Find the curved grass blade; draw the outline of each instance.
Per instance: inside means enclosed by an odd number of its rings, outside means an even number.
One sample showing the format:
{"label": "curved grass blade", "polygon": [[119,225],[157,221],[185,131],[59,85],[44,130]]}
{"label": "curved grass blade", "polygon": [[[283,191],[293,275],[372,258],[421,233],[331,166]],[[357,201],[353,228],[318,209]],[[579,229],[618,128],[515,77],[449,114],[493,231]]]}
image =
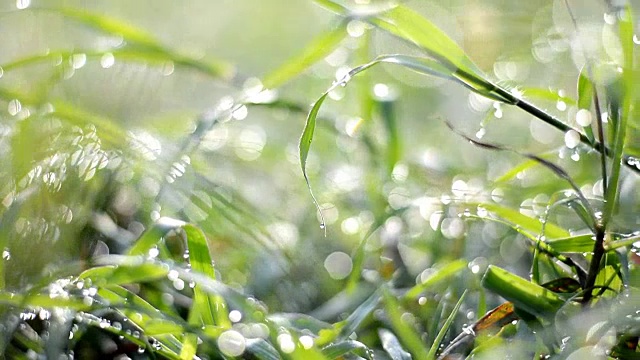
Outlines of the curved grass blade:
{"label": "curved grass blade", "polygon": [[482,280],[483,286],[493,292],[512,302],[517,308],[521,308],[527,312],[541,317],[545,317],[555,313],[564,303],[564,300],[550,290],[538,285],[532,283],[522,278],[496,266],[489,265]]}
{"label": "curved grass blade", "polygon": [[300,163],[303,175],[314,204],[320,215],[321,219],[320,226],[325,232],[326,237],[326,226],[321,207],[313,194],[310,182],[306,170],[306,163],[315,130],[318,113],[322,104],[330,92],[327,91],[315,102],[307,117],[305,126],[299,142],[299,149]]}
{"label": "curved grass blade", "polygon": [[337,335],[337,339],[344,339],[350,336],[364,320],[375,308],[379,304],[382,295],[380,290],[377,290],[359,306],[343,321],[337,324],[339,331]]}
{"label": "curved grass blade", "polygon": [[430,21],[402,4],[390,10],[379,14],[369,19],[374,25],[394,35],[410,42],[424,50],[431,56],[443,64],[449,69],[453,71],[460,71],[469,76],[473,77],[475,82],[489,84],[485,81],[481,71],[466,55],[462,49],[449,37]]}
{"label": "curved grass blade", "polygon": [[519,211],[504,207],[498,204],[492,203],[483,203],[478,205],[493,213],[499,217],[511,223],[516,225],[525,230],[530,232],[536,236],[543,235],[548,239],[561,238],[565,238],[570,236],[570,233],[566,230],[555,224],[548,222],[546,224],[542,224],[538,219],[530,217],[520,213]]}
{"label": "curved grass blade", "polygon": [[467,294],[467,290],[465,290],[458,301],[438,333],[432,346],[430,347],[428,355],[425,359],[434,359],[438,349],[439,349],[441,343],[454,320]]}
{"label": "curved grass blade", "polygon": [[166,48],[151,34],[142,29],[115,18],[82,10],[70,8],[33,8],[33,10],[52,12],[60,14],[67,19],[73,20],[91,28],[107,34],[119,36],[130,45],[142,48],[141,50],[145,50],[150,57],[162,57],[176,61],[178,63],[191,66],[199,69],[216,78],[229,79],[234,75],[235,71],[232,65],[220,60],[209,60],[205,62],[187,57],[176,53]]}
{"label": "curved grass blade", "polygon": [[378,334],[383,348],[389,355],[392,360],[412,360],[411,354],[405,351],[396,336],[390,331],[384,328],[378,329]]}
{"label": "curved grass blade", "polygon": [[264,77],[263,83],[264,87],[268,89],[278,87],[304,71],[312,65],[325,57],[334,51],[336,47],[340,44],[347,34],[346,27],[348,21],[342,21],[338,26],[323,33],[319,36],[311,41],[300,54],[290,59],[280,67],[271,72]]}

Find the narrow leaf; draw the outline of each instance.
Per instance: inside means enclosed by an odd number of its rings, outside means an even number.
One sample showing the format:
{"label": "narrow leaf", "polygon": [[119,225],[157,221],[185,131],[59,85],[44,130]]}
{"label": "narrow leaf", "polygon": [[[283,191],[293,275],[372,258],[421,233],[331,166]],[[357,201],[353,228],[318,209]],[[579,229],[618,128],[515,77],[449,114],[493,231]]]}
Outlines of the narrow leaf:
{"label": "narrow leaf", "polygon": [[553,292],[539,285],[534,284],[522,278],[496,266],[490,265],[487,270],[482,280],[483,286],[501,296],[509,301],[513,302],[516,307],[524,310],[531,314],[543,317],[548,316],[556,312],[565,302]]}
{"label": "narrow leaf", "polygon": [[465,290],[458,301],[438,333],[432,346],[430,347],[428,355],[425,359],[434,359],[437,352],[443,339],[457,315],[467,293],[467,290]]}
{"label": "narrow leaf", "polygon": [[269,89],[278,87],[301,73],[317,62],[333,52],[336,48],[347,35],[346,26],[348,21],[343,21],[338,26],[323,33],[311,41],[300,54],[290,59],[280,67],[271,72],[264,77],[263,83],[264,87]]}

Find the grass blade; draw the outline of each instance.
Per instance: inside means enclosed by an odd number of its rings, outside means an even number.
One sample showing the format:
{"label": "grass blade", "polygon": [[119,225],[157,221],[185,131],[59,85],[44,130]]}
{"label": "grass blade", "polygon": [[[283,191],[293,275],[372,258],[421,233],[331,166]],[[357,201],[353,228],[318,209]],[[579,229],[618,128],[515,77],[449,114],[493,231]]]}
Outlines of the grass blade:
{"label": "grass blade", "polygon": [[322,104],[330,92],[326,91],[313,105],[312,108],[307,117],[303,132],[299,142],[299,153],[301,169],[310,194],[321,218],[320,228],[324,229],[326,236],[326,227],[324,217],[322,214],[322,210],[318,202],[313,194],[312,190],[306,170],[307,159],[315,130],[318,113]]}
{"label": "grass blade", "polygon": [[439,349],[441,343],[454,320],[462,304],[467,293],[467,291],[465,290],[458,301],[438,333],[432,346],[430,347],[428,355],[425,359],[430,359],[428,360],[434,359],[438,349]]}
{"label": "grass blade", "polygon": [[482,280],[483,286],[489,290],[494,292],[507,300],[512,302],[516,307],[524,310],[531,314],[543,317],[548,316],[556,312],[564,303],[562,299],[550,290],[538,285],[532,283],[522,278],[496,266],[490,265],[487,270]]}
{"label": "grass blade", "polygon": [[[225,327],[229,327],[230,323],[224,300],[218,295],[211,294],[203,290],[199,284],[196,284],[194,291],[194,303],[191,308],[189,317],[191,318],[191,313],[195,313],[200,319],[204,325],[216,325]],[[192,225],[188,224],[183,227],[187,238],[191,268],[195,271],[204,275],[213,280],[216,278],[212,260],[209,251],[207,240],[203,232],[198,228]]]}
{"label": "grass blade", "polygon": [[323,33],[311,41],[300,54],[290,59],[280,67],[271,72],[264,77],[263,84],[265,88],[276,88],[298,75],[315,63],[333,52],[342,41],[346,37],[347,33],[346,29],[347,21],[343,21],[336,27]]}

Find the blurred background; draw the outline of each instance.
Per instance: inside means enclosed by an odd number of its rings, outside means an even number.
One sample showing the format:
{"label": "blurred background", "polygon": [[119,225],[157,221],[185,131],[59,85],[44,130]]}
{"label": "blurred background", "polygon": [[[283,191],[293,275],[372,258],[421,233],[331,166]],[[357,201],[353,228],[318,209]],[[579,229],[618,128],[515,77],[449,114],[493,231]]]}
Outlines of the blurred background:
{"label": "blurred background", "polygon": [[[326,238],[300,170],[297,145],[310,105],[346,70],[383,54],[418,54],[412,47],[355,19],[347,25],[348,35],[330,54],[281,87],[260,93],[252,104],[242,105],[238,99],[249,97],[265,76],[301,53],[312,39],[336,27],[341,19],[311,1],[112,1],[106,2],[17,0],[0,5],[0,110],[0,189],[3,254],[8,288],[23,288],[48,276],[87,267],[94,256],[121,253],[155,222],[167,217],[193,222],[207,232],[221,281],[265,301],[272,311],[311,312],[323,320],[337,316],[325,302],[343,289],[354,265],[352,254],[371,229],[361,276],[370,284],[395,276],[399,284],[412,285],[428,275],[434,265],[458,258],[468,259],[475,278],[465,280],[472,288],[490,262],[527,277],[531,257],[526,240],[508,227],[478,219],[485,210],[477,204],[493,201],[531,216],[542,216],[548,203],[557,200],[567,186],[546,170],[536,166],[509,173],[525,159],[513,154],[477,149],[447,128],[445,120],[469,136],[544,156],[568,170],[588,197],[602,196],[596,155],[568,141],[562,133],[514,108],[503,107],[454,84],[389,65],[377,67],[332,92],[323,107],[308,163],[310,180],[326,221]],[[444,29],[493,80],[517,91],[570,125],[576,125],[576,80],[585,58],[563,1],[423,0],[405,3]],[[592,55],[615,60],[617,54],[607,25],[607,5],[601,1],[570,1]],[[638,228],[639,197],[636,177],[624,175],[618,230]],[[580,234],[583,226],[570,210],[558,208],[550,219]],[[367,11],[389,5],[386,1],[349,1]],[[177,257],[184,250],[178,240],[173,249]],[[129,25],[128,31],[105,18]]]}

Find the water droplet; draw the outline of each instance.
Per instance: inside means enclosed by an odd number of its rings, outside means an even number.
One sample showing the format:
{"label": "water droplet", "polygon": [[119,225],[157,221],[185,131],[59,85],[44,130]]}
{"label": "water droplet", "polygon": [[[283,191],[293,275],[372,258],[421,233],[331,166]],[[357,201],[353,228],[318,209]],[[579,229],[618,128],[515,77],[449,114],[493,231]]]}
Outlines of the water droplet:
{"label": "water droplet", "polygon": [[71,57],[70,62],[73,69],[79,69],[85,66],[87,59],[86,54],[82,53],[78,53],[80,54],[73,54]]}
{"label": "water droplet", "polygon": [[320,223],[319,225],[320,229],[324,230],[326,227],[325,223]]}
{"label": "water droplet", "polygon": [[237,331],[233,330],[227,330],[218,337],[217,342],[219,348],[221,352],[228,356],[235,357],[242,355],[244,353],[246,346],[246,341],[243,335]]}
{"label": "water droplet", "polygon": [[354,38],[357,38],[363,35],[366,29],[367,24],[359,20],[353,20],[348,23],[347,27],[347,31],[350,36]]}
{"label": "water droplet", "polygon": [[306,349],[310,349],[314,344],[314,339],[310,336],[306,335],[302,335],[301,337],[300,335],[299,341],[303,348]]}
{"label": "water droplet", "polygon": [[8,106],[8,111],[10,115],[14,116],[18,114],[22,109],[22,105],[20,101],[16,99],[12,99],[14,100],[9,101]]}
{"label": "water droplet", "polygon": [[477,139],[482,139],[486,133],[486,129],[483,127],[477,131],[475,135]]}
{"label": "water droplet", "polygon": [[21,10],[25,9],[29,7],[31,3],[31,0],[16,0],[16,8],[20,10]]}
{"label": "water droplet", "polygon": [[295,350],[296,346],[290,334],[286,333],[282,333],[277,336],[277,342],[282,352],[289,354],[293,352]]}
{"label": "water droplet", "polygon": [[234,323],[240,322],[242,318],[242,314],[240,311],[236,310],[232,310],[229,314],[228,316],[230,321]]}
{"label": "water droplet", "polygon": [[233,118],[237,120],[244,120],[248,115],[248,110],[247,106],[243,105],[242,105],[237,108],[238,109],[233,110],[232,115]]}
{"label": "water droplet", "polygon": [[580,142],[580,135],[577,131],[573,130],[570,130],[565,133],[564,141],[567,148],[572,149],[576,148]]}
{"label": "water droplet", "polygon": [[104,54],[103,54],[100,60],[100,64],[102,68],[107,69],[111,67],[115,64],[115,58],[113,54],[111,53],[106,53]]}
{"label": "water droplet", "polygon": [[8,248],[5,248],[2,252],[2,259],[6,261],[10,260],[11,258],[11,254]]}
{"label": "water droplet", "polygon": [[590,112],[588,110],[584,109],[580,109],[576,114],[576,123],[582,127],[586,127],[590,125],[592,121],[592,117]]}

